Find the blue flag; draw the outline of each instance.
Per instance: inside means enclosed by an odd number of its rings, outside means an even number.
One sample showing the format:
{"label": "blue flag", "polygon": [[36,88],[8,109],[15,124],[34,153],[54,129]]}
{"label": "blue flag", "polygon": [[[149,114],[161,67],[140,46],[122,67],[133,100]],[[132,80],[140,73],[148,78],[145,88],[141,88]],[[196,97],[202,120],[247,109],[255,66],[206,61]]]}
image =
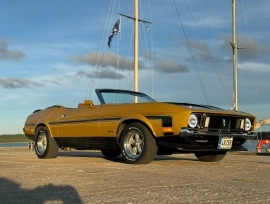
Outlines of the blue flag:
{"label": "blue flag", "polygon": [[109,37],[108,44],[109,47],[111,47],[112,38],[119,32],[120,32],[120,28],[119,30],[120,26],[120,19],[118,19],[113,28],[111,33]]}

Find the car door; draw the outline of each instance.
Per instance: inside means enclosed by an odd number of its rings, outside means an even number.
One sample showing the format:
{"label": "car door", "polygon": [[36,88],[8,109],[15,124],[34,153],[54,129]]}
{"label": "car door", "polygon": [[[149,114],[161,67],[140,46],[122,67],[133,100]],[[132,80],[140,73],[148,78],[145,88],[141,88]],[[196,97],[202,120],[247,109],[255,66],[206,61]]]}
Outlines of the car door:
{"label": "car door", "polygon": [[117,134],[117,129],[119,125],[122,118],[130,114],[138,112],[137,111],[137,105],[135,104],[104,104],[101,109],[100,112],[100,134],[101,136],[110,137],[115,137]]}
{"label": "car door", "polygon": [[80,108],[68,109],[69,108],[63,109],[63,110],[58,119],[57,127],[58,133],[58,137],[96,137],[100,135],[99,132],[99,127],[100,121],[99,123],[100,106],[95,106],[93,107]]}

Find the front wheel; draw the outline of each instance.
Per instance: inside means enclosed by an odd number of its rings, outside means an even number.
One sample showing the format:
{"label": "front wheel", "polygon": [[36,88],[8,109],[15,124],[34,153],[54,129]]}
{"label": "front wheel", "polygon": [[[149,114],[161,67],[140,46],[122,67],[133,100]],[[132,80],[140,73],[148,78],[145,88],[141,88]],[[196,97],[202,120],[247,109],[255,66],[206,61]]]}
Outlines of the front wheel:
{"label": "front wheel", "polygon": [[157,147],[155,138],[153,136],[149,130],[143,125],[139,123],[132,123],[126,127],[122,134],[120,142],[120,146],[122,154],[126,162],[130,164],[146,164],[151,162],[154,158],[156,156],[158,147]]}
{"label": "front wheel", "polygon": [[48,129],[47,128],[42,126],[43,127],[39,127],[36,132],[35,143],[35,151],[38,158],[42,159],[49,158],[53,158],[57,157],[57,155],[59,148],[58,146],[51,136]]}
{"label": "front wheel", "polygon": [[200,161],[209,162],[216,162],[222,160],[225,156],[227,152],[225,151],[220,152],[216,152],[212,151],[214,152],[196,152],[195,155]]}

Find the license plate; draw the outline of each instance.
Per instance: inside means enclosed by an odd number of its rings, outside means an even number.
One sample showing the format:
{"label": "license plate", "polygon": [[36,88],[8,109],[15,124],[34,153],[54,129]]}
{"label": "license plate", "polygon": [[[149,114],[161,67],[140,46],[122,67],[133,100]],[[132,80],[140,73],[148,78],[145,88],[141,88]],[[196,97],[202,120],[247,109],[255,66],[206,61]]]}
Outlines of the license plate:
{"label": "license plate", "polygon": [[217,148],[220,149],[231,149],[233,141],[233,138],[229,137],[219,137],[218,145]]}

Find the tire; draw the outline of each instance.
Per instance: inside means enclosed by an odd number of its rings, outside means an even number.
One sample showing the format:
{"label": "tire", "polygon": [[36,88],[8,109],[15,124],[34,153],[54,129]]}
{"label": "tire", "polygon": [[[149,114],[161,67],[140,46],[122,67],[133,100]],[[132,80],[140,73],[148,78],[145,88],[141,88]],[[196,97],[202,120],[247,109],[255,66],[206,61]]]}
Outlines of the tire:
{"label": "tire", "polygon": [[51,136],[48,129],[47,128],[42,126],[37,129],[35,139],[35,151],[38,158],[42,159],[53,158],[57,157],[57,155],[59,148],[58,146]]}
{"label": "tire", "polygon": [[104,156],[110,158],[118,157],[121,153],[121,150],[119,149],[102,149],[101,152],[103,155]]}
{"label": "tire", "polygon": [[225,156],[227,152],[226,151],[220,152],[216,152],[212,151],[214,152],[196,152],[195,155],[200,161],[207,162],[216,162],[222,160]]}
{"label": "tire", "polygon": [[125,161],[130,164],[146,164],[151,162],[155,157],[156,156],[158,147],[157,147],[155,138],[153,136],[150,132],[145,126],[141,124],[136,122],[131,124],[126,127],[121,136],[120,145],[121,151]]}

